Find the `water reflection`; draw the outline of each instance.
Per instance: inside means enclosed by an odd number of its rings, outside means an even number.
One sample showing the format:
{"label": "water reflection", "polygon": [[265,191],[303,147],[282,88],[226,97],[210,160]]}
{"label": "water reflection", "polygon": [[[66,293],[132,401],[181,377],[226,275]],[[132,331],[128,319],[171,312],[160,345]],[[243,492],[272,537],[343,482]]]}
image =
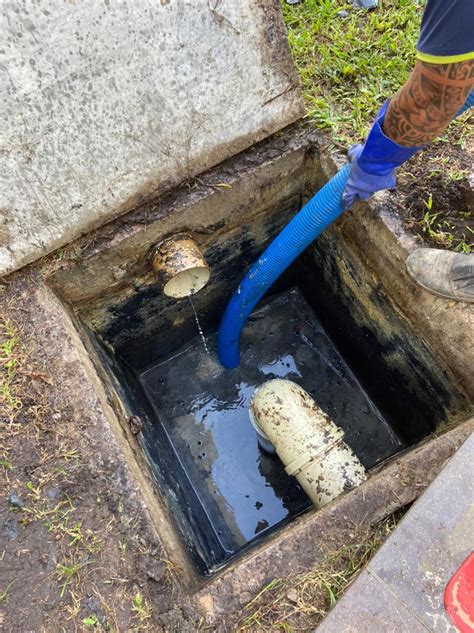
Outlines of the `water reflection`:
{"label": "water reflection", "polygon": [[308,507],[309,501],[294,479],[288,476],[277,456],[270,456],[259,449],[255,433],[249,418],[248,405],[255,388],[273,377],[289,378],[302,385],[346,432],[346,439],[366,467],[397,449],[396,439],[369,400],[319,324],[298,291],[293,290],[274,300],[259,312],[260,318],[252,318],[246,328],[243,340],[241,365],[233,370],[224,370],[217,360],[215,336],[207,336],[205,350],[200,339],[144,372],[141,381],[179,459],[179,466],[187,475],[215,533],[226,551],[236,551],[254,538]]}

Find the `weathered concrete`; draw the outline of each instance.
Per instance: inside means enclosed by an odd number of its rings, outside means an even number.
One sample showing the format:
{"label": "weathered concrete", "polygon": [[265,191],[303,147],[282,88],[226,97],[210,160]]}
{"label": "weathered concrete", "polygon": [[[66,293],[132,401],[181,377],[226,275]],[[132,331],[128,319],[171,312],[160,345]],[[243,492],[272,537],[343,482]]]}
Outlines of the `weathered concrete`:
{"label": "weathered concrete", "polygon": [[188,594],[191,602],[198,607],[210,622],[215,622],[241,608],[243,603],[273,578],[307,570],[315,566],[343,527],[374,523],[415,499],[436,476],[445,462],[474,429],[474,418],[438,437],[431,438],[416,448],[375,469],[367,482],[360,487],[340,497],[320,512],[312,512],[300,518],[203,585],[203,578],[198,578],[173,527],[172,519],[157,494],[137,442],[128,425],[127,412],[111,387],[100,380],[73,322],[61,303],[41,280],[45,270],[37,266],[27,275],[22,272],[16,274],[3,300],[9,303],[18,302],[18,309],[34,334],[34,345],[42,349],[50,369],[62,381],[49,384],[50,398],[63,398],[68,403],[69,423],[85,425],[84,436],[90,444],[90,458],[93,469],[96,462],[109,464],[118,473],[106,483],[130,503],[134,503],[150,530],[156,530],[170,563],[178,570],[178,578]]}
{"label": "weathered concrete", "polygon": [[[397,204],[390,192],[381,192],[374,197],[373,204],[360,216],[361,222],[346,223],[340,228],[347,236],[350,231],[354,244],[363,234],[372,236],[364,251],[364,258],[373,275],[378,270],[377,276],[384,279],[379,291],[391,296],[399,309],[418,331],[422,331],[425,339],[437,352],[455,374],[470,399],[474,402],[474,373],[472,369],[474,362],[474,306],[466,303],[444,300],[429,293],[416,284],[408,275],[405,264],[408,254],[419,247],[419,243],[402,228],[402,222],[397,213]],[[379,249],[375,249],[375,239],[379,239]],[[377,225],[377,232],[373,231]]]}
{"label": "weathered concrete", "polygon": [[181,0],[102,2],[23,1],[2,3],[0,10],[3,44],[0,50],[0,101],[3,117],[0,139],[0,275],[12,271],[135,206],[140,202],[227,158],[302,116],[298,79],[291,60],[277,1]]}
{"label": "weathered concrete", "polygon": [[[205,251],[214,240],[221,243],[219,262],[214,262],[213,276],[208,289],[217,292],[216,305],[223,305],[217,283],[225,283],[228,291],[230,278],[237,284],[238,278],[227,276],[221,281],[217,270],[227,256],[227,248],[241,254],[241,227],[246,227],[254,247],[259,253],[269,227],[276,233],[275,222],[281,222],[307,192],[313,191],[324,177],[320,168],[318,139],[297,129],[264,142],[204,175],[201,182],[192,189],[184,188],[166,195],[154,204],[146,205],[98,230],[92,243],[84,241],[77,260],[66,261],[50,281],[58,292],[92,329],[99,327],[103,319],[118,319],[115,308],[129,297],[145,292],[154,281],[145,256],[151,245],[163,236],[188,228]],[[309,569],[321,560],[322,544],[333,538],[343,525],[376,522],[387,514],[412,501],[438,473],[444,462],[473,429],[471,420],[380,467],[363,486],[341,497],[325,510],[301,517],[269,539],[262,548],[256,548],[218,574],[195,594],[195,603],[215,622],[233,610],[238,610],[250,594],[256,593],[273,578]],[[375,260],[384,252],[398,248],[398,240],[380,217],[367,206],[336,225],[345,232],[340,242],[350,246],[340,255],[348,264],[358,259],[358,250],[368,244]],[[374,326],[381,321],[376,310],[370,308],[371,302],[378,306],[377,291],[393,275],[370,268],[366,274],[363,265],[358,263],[347,283],[364,282],[363,291]],[[142,305],[149,311],[143,320],[147,328],[162,327],[169,338],[172,327],[155,321],[166,313],[166,306],[147,295]],[[409,309],[417,311],[406,288],[398,285],[392,294],[387,292],[386,304],[398,315],[398,302],[409,300]],[[350,236],[349,224],[362,221],[368,225],[367,235],[355,246]],[[124,336],[137,337],[137,312],[132,312],[124,330]],[[116,412],[122,410],[122,423],[126,424],[127,411],[110,389]],[[202,296],[206,310],[199,310],[204,318],[213,303],[199,292],[196,301]],[[173,533],[172,524],[166,526],[166,517],[159,528],[165,533]],[[444,380],[451,380],[447,357]],[[391,321],[385,329],[392,334],[397,330]],[[424,335],[424,329],[412,334],[412,339]],[[174,304],[169,314],[177,315],[178,306]],[[438,358],[433,350],[432,373]],[[396,310],[389,303],[396,295]],[[371,274],[382,276],[373,283]],[[402,318],[403,328],[411,325]],[[400,372],[405,370],[401,361]]]}
{"label": "weathered concrete", "polygon": [[400,602],[395,602],[389,590],[378,583],[377,579],[370,575],[364,575],[364,577],[357,581],[357,605],[352,604],[351,608],[340,612],[337,607],[316,630],[319,633],[382,633],[427,633],[428,629],[418,620],[416,616]]}
{"label": "weathered concrete", "polygon": [[443,602],[444,590],[449,580],[472,550],[472,528],[474,521],[474,492],[473,475],[474,453],[474,435],[471,435],[405,517],[401,523],[340,602],[317,629],[318,633],[335,633],[340,631],[376,633],[392,631],[425,631],[453,633],[457,630],[444,611]]}
{"label": "weathered concrete", "polygon": [[[167,236],[183,232],[191,234],[207,258],[212,274],[211,282],[194,298],[205,327],[214,327],[221,315],[221,306],[271,236],[276,234],[301,205],[302,197],[314,192],[325,180],[320,164],[321,148],[319,136],[306,133],[303,126],[294,126],[203,175],[192,188],[182,187],[98,230],[92,239],[82,240],[73,259],[66,262],[51,280],[59,294],[81,314],[81,319],[115,349],[121,351],[133,340],[133,348],[141,348],[137,343],[167,330],[170,346],[175,323],[179,323],[179,337],[187,322],[194,332],[194,318],[188,302],[169,301],[159,289],[151,271],[147,254],[153,244]],[[454,346],[442,364],[437,362],[438,343],[433,339],[428,349],[424,340],[426,325],[412,325],[411,321],[419,318],[412,296],[413,283],[405,273],[406,285],[399,283],[402,271],[385,266],[385,254],[402,250],[399,242],[381,218],[366,207],[338,222],[317,241],[316,247],[330,237],[322,252],[326,264],[332,256],[336,261],[329,267],[334,276],[337,271],[344,283],[338,291],[336,278],[328,281],[336,289],[338,302],[352,288],[346,302],[354,307],[359,305],[356,334],[364,327],[378,332],[384,348],[391,349],[393,353],[382,360],[391,365],[402,392],[408,383],[420,401],[426,401],[426,418],[433,407],[445,407],[448,400],[450,419],[454,413],[453,393],[457,393],[457,377],[449,368],[464,354],[471,353],[467,345]],[[406,401],[397,397],[398,391],[391,389],[399,406],[404,408],[399,421],[406,426]],[[458,337],[463,328],[451,327],[446,335]],[[329,309],[328,295],[321,297],[319,303]],[[379,293],[394,278],[398,285]],[[367,268],[367,252],[374,257],[373,265]],[[403,316],[406,309],[414,314],[411,320]],[[383,275],[377,265],[378,259],[384,263]],[[359,225],[366,227],[364,234],[360,234]],[[145,348],[159,351],[156,344]],[[334,170],[333,160],[326,167]],[[463,310],[455,309],[461,319]],[[365,352],[358,355],[363,363]],[[446,388],[451,395],[444,399]],[[407,303],[403,310],[398,305]]]}
{"label": "weathered concrete", "polygon": [[[406,270],[405,261],[409,254],[420,246],[415,237],[404,229],[402,220],[398,213],[399,202],[396,193],[384,191],[375,194],[369,204],[359,204],[352,210],[345,214],[324,233],[322,240],[330,233],[337,243],[342,240],[357,254],[373,281],[380,297],[388,297],[395,309],[411,327],[414,331],[422,333],[423,338],[456,377],[468,397],[474,402],[474,336],[474,305],[446,300],[433,295],[423,289],[411,279]],[[322,166],[328,178],[337,171],[333,155],[322,154]],[[321,239],[315,245],[317,249]]]}
{"label": "weathered concrete", "polygon": [[307,156],[314,149],[312,145],[313,136],[301,126],[297,125],[257,145],[200,176],[199,182],[181,186],[149,203],[141,205],[131,212],[94,232],[93,236],[78,240],[78,256],[64,262],[51,280],[67,303],[84,306],[95,301],[110,302],[112,297],[126,296],[136,283],[156,285],[148,257],[151,248],[165,237],[185,232],[192,235],[203,251],[207,248],[207,244],[224,231],[231,232],[247,225],[257,232],[254,239],[262,239],[262,231],[254,219],[262,213],[269,214],[274,208],[277,201],[296,201],[294,212],[300,207],[302,190],[306,187],[314,188],[314,182],[317,177],[317,165],[308,165]]}

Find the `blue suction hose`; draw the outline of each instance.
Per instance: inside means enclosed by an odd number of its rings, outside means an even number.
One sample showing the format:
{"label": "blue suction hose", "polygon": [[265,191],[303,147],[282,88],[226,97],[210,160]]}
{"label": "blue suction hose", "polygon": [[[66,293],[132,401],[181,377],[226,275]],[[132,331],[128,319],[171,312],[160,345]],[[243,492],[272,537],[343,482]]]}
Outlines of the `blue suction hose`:
{"label": "blue suction hose", "polygon": [[294,260],[313,242],[315,238],[343,212],[341,199],[350,171],[350,165],[347,164],[313,197],[277,236],[251,268],[239,286],[228,304],[219,330],[218,345],[219,358],[225,368],[235,368],[240,362],[239,344],[241,332],[249,315],[268,289]]}
{"label": "blue suction hose", "polygon": [[[221,322],[218,339],[218,351],[220,361],[224,367],[229,369],[237,367],[240,361],[239,343],[242,330],[252,311],[269,288],[302,252],[333,222],[342,214],[342,195],[351,170],[348,163],[323,187],[315,195],[285,227],[253,265],[239,286],[229,302]],[[474,104],[474,91],[471,92],[465,103],[456,116],[461,115]]]}
{"label": "blue suction hose", "polygon": [[471,90],[471,91],[466,100],[464,104],[460,109],[455,116],[455,118],[456,118],[461,115],[474,105],[474,90]]}

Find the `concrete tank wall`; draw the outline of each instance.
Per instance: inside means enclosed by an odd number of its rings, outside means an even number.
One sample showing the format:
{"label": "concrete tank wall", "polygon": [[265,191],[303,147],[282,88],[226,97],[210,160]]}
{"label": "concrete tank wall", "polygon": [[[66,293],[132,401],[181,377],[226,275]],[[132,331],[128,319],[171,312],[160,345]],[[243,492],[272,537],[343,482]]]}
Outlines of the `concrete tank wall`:
{"label": "concrete tank wall", "polygon": [[298,80],[290,57],[277,0],[77,0],[4,0],[0,7],[0,107],[5,121],[0,130],[0,275],[12,271],[135,206],[139,202],[227,158],[301,117],[302,111]]}

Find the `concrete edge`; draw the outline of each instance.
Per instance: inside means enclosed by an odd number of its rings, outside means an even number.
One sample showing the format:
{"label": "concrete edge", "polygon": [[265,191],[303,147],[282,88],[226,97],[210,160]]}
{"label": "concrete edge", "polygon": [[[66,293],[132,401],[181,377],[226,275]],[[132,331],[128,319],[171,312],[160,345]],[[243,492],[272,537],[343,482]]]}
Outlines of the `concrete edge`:
{"label": "concrete edge", "polygon": [[345,527],[366,524],[375,524],[391,513],[413,501],[434,480],[446,461],[474,430],[474,418],[470,418],[455,428],[438,437],[431,438],[384,464],[379,465],[364,484],[342,496],[318,512],[312,511],[278,533],[261,548],[236,561],[194,595],[197,606],[207,611],[210,622],[241,607],[240,595],[245,587],[245,592],[256,593],[274,578],[301,572],[317,565],[324,555],[325,546]]}

